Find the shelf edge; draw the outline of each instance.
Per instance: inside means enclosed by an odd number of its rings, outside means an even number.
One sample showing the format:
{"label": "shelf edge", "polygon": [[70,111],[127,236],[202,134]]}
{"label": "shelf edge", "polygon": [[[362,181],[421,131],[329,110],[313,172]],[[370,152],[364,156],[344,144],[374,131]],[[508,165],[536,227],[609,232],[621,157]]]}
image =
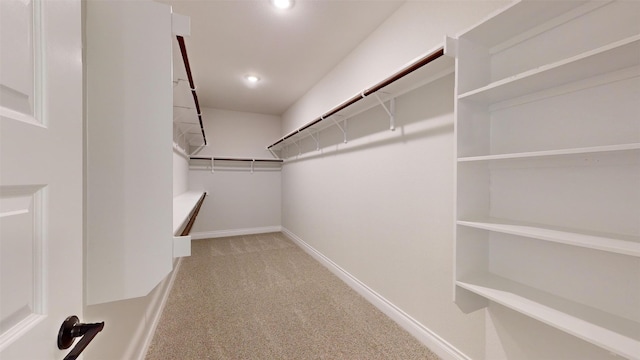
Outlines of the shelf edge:
{"label": "shelf edge", "polygon": [[463,157],[457,159],[458,162],[466,162],[487,161],[498,160],[521,159],[541,157],[561,156],[610,152],[623,151],[640,150],[640,143],[631,143],[629,144],[611,145],[577,148],[573,148],[557,150],[538,151],[530,152],[511,153],[491,155],[487,155]]}
{"label": "shelf edge", "polygon": [[624,240],[601,236],[583,234],[574,232],[556,230],[548,228],[513,224],[503,224],[492,222],[481,222],[458,220],[457,224],[463,226],[496,232],[547,241],[562,244],[603,251],[636,257],[640,257],[640,242],[636,242],[628,240]]}

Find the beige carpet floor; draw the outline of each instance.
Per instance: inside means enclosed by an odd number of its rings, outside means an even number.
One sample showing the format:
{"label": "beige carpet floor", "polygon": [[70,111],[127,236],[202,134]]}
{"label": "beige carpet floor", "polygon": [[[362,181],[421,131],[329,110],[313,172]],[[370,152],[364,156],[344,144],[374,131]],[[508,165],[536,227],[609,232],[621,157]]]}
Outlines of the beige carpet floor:
{"label": "beige carpet floor", "polygon": [[439,359],[434,354],[292,242],[281,233],[264,234],[192,241],[192,256],[183,259],[146,359],[352,359]]}

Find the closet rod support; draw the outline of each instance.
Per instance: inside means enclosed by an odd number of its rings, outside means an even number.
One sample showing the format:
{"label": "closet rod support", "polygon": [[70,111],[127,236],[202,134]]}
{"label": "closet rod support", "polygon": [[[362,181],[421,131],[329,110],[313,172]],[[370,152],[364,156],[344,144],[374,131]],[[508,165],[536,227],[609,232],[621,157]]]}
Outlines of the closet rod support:
{"label": "closet rod support", "polygon": [[204,144],[202,145],[201,145],[190,154],[189,155],[189,156],[193,156],[198,154],[205,146]]}
{"label": "closet rod support", "polygon": [[294,143],[298,149],[298,152],[297,156],[300,156],[301,154],[301,149],[299,145],[298,146],[298,141],[295,141]]}
{"label": "closet rod support", "polygon": [[391,98],[389,102],[389,108],[387,108],[387,107],[380,97],[379,97],[377,93],[374,94],[380,104],[387,113],[389,116],[390,125],[390,129],[391,131],[395,131],[395,98]]}
{"label": "closet rod support", "polygon": [[344,139],[343,140],[343,141],[346,145],[347,141],[347,119],[344,120],[344,127],[342,126],[336,121],[334,117],[331,117],[332,120],[337,127],[342,131]]}
{"label": "closet rod support", "polygon": [[273,158],[279,159],[279,156],[269,147],[267,147],[267,151],[268,149],[272,155],[273,156],[275,157]]}
{"label": "closet rod support", "polygon": [[316,151],[319,151],[320,149],[319,132],[316,132],[316,136],[315,137],[313,133],[310,133],[310,135],[314,140],[316,143]]}

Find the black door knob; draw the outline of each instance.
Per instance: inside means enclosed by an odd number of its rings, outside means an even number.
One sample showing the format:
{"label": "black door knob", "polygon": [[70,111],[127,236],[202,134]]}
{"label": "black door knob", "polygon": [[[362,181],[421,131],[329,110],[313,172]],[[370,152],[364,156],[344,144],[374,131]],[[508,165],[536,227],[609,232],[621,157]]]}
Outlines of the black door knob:
{"label": "black door knob", "polygon": [[58,348],[62,350],[72,346],[76,337],[83,337],[64,359],[65,360],[75,360],[86,347],[93,339],[104,327],[104,322],[87,324],[85,323],[80,323],[79,318],[74,315],[66,318],[61,325],[58,335]]}

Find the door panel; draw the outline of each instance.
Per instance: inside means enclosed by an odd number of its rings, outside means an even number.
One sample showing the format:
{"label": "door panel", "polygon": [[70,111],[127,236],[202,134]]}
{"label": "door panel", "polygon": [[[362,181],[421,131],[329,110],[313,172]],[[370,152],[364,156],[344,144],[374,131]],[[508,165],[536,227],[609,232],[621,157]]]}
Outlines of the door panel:
{"label": "door panel", "polygon": [[41,57],[40,50],[40,38],[36,35],[40,34],[39,22],[35,21],[39,11],[39,5],[32,2],[12,1],[3,1],[0,5],[0,33],[2,37],[2,52],[0,52],[0,72],[2,76],[0,83],[0,105],[4,111],[10,111],[11,118],[29,121],[38,120],[34,117],[35,103],[35,96],[34,91],[36,87],[35,81],[39,79],[39,72],[40,68],[35,65],[36,60]]}
{"label": "door panel", "polygon": [[19,329],[22,324],[27,324],[39,318],[43,308],[42,275],[44,266],[42,252],[42,225],[40,220],[42,212],[42,188],[35,186],[8,186],[0,187],[0,238],[2,242],[0,249],[0,308],[0,335]]}
{"label": "door panel", "polygon": [[82,173],[82,69],[80,0],[54,1],[0,0],[0,275],[0,359],[62,359],[67,352],[57,349],[57,334],[61,323],[69,315],[82,315],[83,284],[82,203],[83,182]]}

